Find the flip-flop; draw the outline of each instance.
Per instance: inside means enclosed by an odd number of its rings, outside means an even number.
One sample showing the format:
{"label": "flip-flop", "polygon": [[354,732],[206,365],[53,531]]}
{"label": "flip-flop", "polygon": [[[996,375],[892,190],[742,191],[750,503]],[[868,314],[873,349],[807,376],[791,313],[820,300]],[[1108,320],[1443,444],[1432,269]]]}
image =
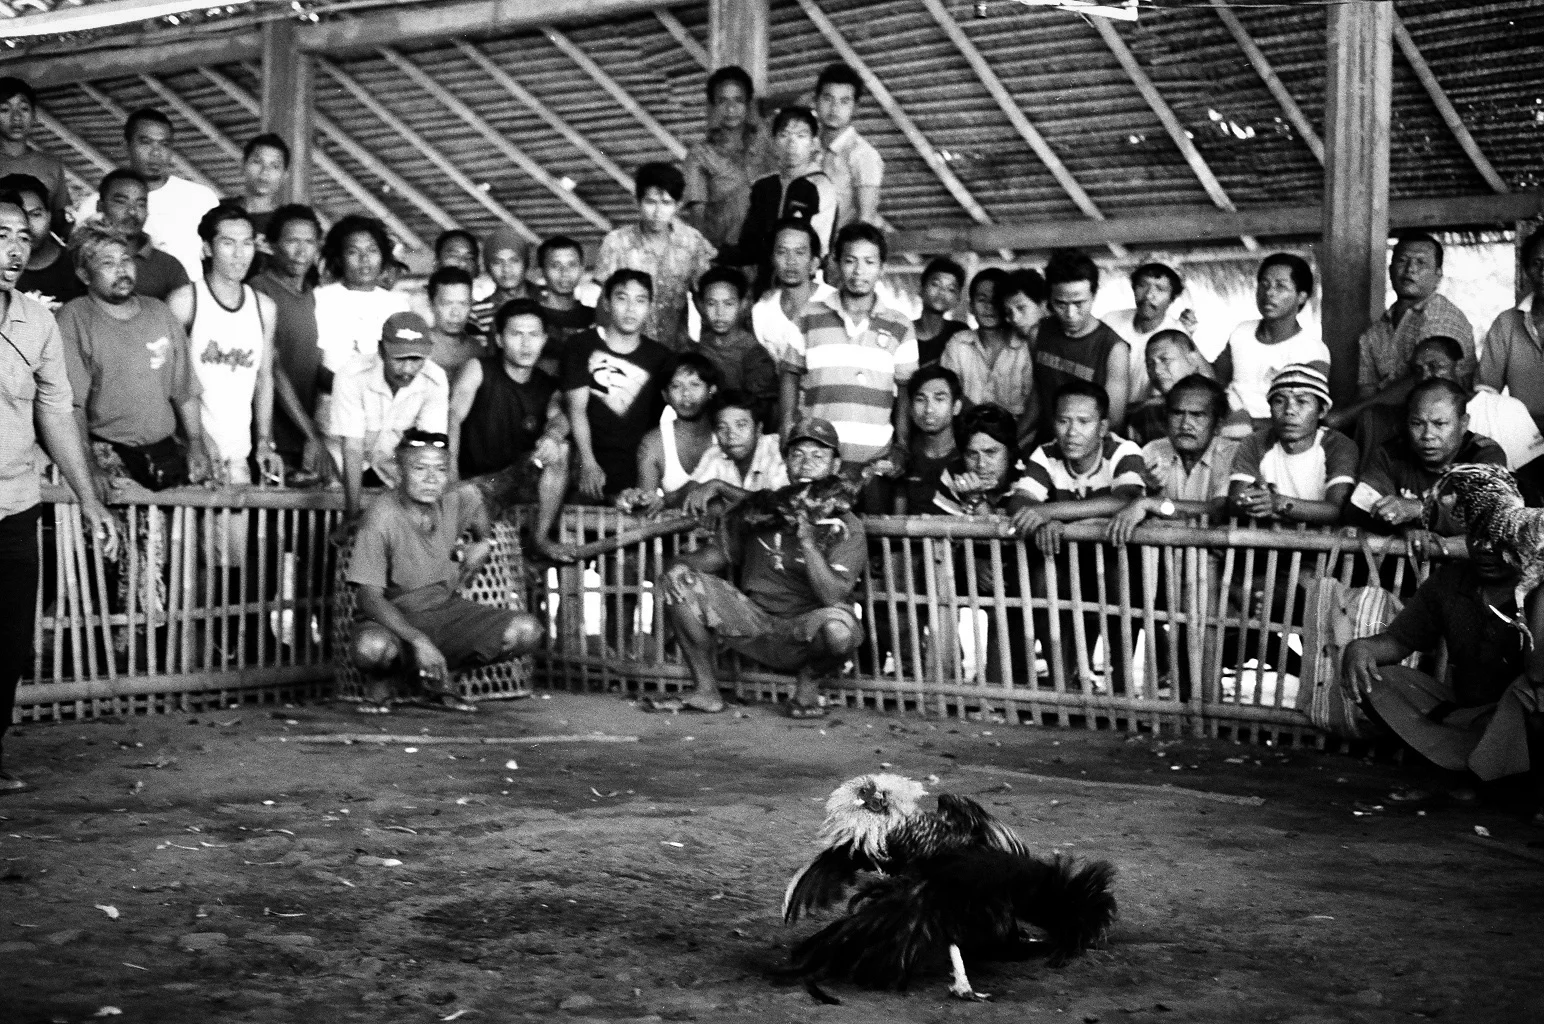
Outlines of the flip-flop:
{"label": "flip-flop", "polygon": [[829,713],[829,709],[824,704],[810,705],[804,705],[791,702],[787,705],[786,714],[788,718],[797,720],[810,719],[818,719],[826,717]]}
{"label": "flip-flop", "polygon": [[354,708],[355,713],[370,715],[383,715],[391,713],[391,707],[387,704],[359,703]]}
{"label": "flip-flop", "polygon": [[479,710],[476,705],[463,700],[458,696],[450,694],[432,694],[424,699],[424,703],[427,707],[437,710],[447,710],[465,713],[475,713]]}

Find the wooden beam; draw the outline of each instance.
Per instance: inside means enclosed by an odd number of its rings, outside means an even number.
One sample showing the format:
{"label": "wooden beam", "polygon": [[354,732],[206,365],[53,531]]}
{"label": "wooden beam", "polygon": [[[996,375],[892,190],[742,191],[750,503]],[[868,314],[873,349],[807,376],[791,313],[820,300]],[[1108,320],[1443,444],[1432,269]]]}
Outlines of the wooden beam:
{"label": "wooden beam", "polygon": [[710,57],[707,49],[684,25],[669,9],[661,8],[654,11],[655,17],[695,62],[704,67],[710,66]]}
{"label": "wooden beam", "polygon": [[561,32],[554,28],[546,27],[541,30],[545,37],[579,67],[660,142],[675,160],[685,160],[688,148],[672,133],[642,107],[622,86]]}
{"label": "wooden beam", "polygon": [[381,56],[485,139],[488,144],[570,207],[581,217],[603,232],[612,230],[611,221],[565,186],[468,106],[421,69],[395,50],[384,48],[379,51]]}
{"label": "wooden beam", "polygon": [[709,61],[713,69],[737,65],[749,74],[757,94],[765,93],[767,85],[769,44],[770,0],[708,0],[709,30]]}
{"label": "wooden beam", "polygon": [[[330,177],[367,211],[385,223],[407,248],[423,252],[431,247],[379,199],[375,193],[360,182],[334,161],[325,151],[318,147],[314,150],[313,155],[317,167]],[[262,116],[259,101],[223,75],[210,69],[203,69],[203,75],[255,118]],[[317,117],[317,128],[323,131],[324,118]],[[349,138],[348,145],[359,146]]]}
{"label": "wooden beam", "polygon": [[[179,153],[174,150],[172,154],[172,163],[175,170],[185,177],[207,187],[217,195],[222,194],[224,190]],[[105,110],[117,118],[121,125],[127,122],[129,112],[96,87],[86,82],[82,82],[77,85],[85,94]]]}
{"label": "wooden beam", "polygon": [[[1128,211],[1104,222],[1084,219],[1037,223],[943,226],[897,233],[890,241],[893,252],[989,253],[1004,248],[1039,251],[1062,247],[1089,247],[1106,245],[1111,241],[1137,246],[1187,242],[1218,242],[1250,236],[1303,239],[1320,236],[1325,225],[1324,206],[1308,205],[1227,212],[1208,206],[1162,207]],[[1506,194],[1400,200],[1387,204],[1389,229],[1449,229],[1509,226],[1519,221],[1544,217],[1544,192],[1514,192]]]}
{"label": "wooden beam", "polygon": [[[1215,205],[1220,209],[1232,211],[1236,208],[1230,198],[1191,139],[1187,131],[1112,24],[1106,18],[1094,17],[1085,20],[1092,24],[1161,123]],[[1247,249],[1254,251],[1259,244],[1251,237],[1244,237],[1242,241]]]}
{"label": "wooden beam", "polygon": [[63,143],[73,149],[104,175],[116,167],[116,163],[102,153],[77,133],[44,110],[38,109],[35,115],[39,123]]}
{"label": "wooden beam", "polygon": [[158,80],[148,75],[139,75],[139,80],[165,104],[191,124],[228,158],[237,163],[241,161],[242,149],[185,99]]}
{"label": "wooden beam", "polygon": [[[351,18],[337,18],[297,27],[297,43],[304,52],[337,55],[408,43],[427,43],[459,37],[502,36],[546,25],[612,20],[669,6],[670,0],[443,0],[407,8],[389,7]],[[71,44],[0,61],[0,74],[21,76],[40,89],[149,72],[165,74],[207,66],[242,63],[262,58],[261,31],[251,28],[188,39],[185,32],[160,30],[117,34],[116,45],[89,49]]]}
{"label": "wooden beam", "polygon": [[[1095,220],[1104,220],[1105,216],[1092,199],[1083,189],[1044,138],[1030,122],[997,74],[940,0],[922,0],[929,12],[967,62],[1014,128],[1085,216]],[[1128,254],[1119,243],[1110,243],[1111,252],[1119,258]]]}
{"label": "wooden beam", "polygon": [[331,62],[318,57],[316,61],[318,69],[330,76],[363,106],[399,135],[413,148],[433,164],[450,180],[502,222],[513,228],[524,238],[533,243],[540,241],[539,237],[515,215],[474,182],[458,167],[422,136],[389,110],[362,85]]}
{"label": "wooden beam", "polygon": [[1500,194],[1510,189],[1480,148],[1403,23],[1396,13],[1393,20],[1393,35],[1403,55],[1435,106],[1442,119],[1481,176],[1492,189]]}
{"label": "wooden beam", "polygon": [[1381,3],[1334,4],[1327,8],[1326,95],[1325,111],[1326,163],[1322,232],[1324,240],[1320,262],[1324,272],[1320,319],[1331,356],[1331,389],[1336,402],[1351,402],[1357,397],[1358,338],[1382,312],[1389,226],[1389,140],[1392,100],[1393,5]]}
{"label": "wooden beam", "polygon": [[1322,166],[1325,158],[1323,142],[1264,54],[1229,5],[1229,0],[1211,0],[1212,5],[1256,72],[1278,103],[1289,122]]}
{"label": "wooden beam", "polygon": [[311,195],[311,174],[315,104],[313,63],[309,55],[299,49],[296,39],[297,26],[293,19],[287,18],[266,23],[263,27],[261,122],[264,131],[275,133],[290,147],[290,163],[288,181],[289,200],[295,202],[309,202]]}
{"label": "wooden beam", "polygon": [[621,186],[629,197],[633,194],[634,180],[605,154],[591,143],[588,138],[577,130],[474,46],[464,40],[457,40],[452,44],[511,96],[520,102],[583,153],[597,166]]}

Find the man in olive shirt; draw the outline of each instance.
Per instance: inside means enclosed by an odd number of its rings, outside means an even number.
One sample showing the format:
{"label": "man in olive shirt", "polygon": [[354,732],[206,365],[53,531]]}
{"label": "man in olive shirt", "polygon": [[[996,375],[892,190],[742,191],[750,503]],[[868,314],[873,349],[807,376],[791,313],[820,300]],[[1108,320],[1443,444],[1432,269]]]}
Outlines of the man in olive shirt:
{"label": "man in olive shirt", "polygon": [[[109,559],[115,558],[118,536],[115,522],[97,496],[73,415],[73,403],[62,338],[53,317],[39,302],[13,290],[29,259],[31,244],[29,222],[21,199],[14,193],[0,193],[0,331],[9,343],[0,347],[0,742],[11,721],[20,676],[31,662],[38,573],[37,532],[41,515],[39,466],[35,462],[36,445],[41,444],[75,492],[84,516]],[[5,770],[0,746],[0,794],[22,790],[26,784]]]}

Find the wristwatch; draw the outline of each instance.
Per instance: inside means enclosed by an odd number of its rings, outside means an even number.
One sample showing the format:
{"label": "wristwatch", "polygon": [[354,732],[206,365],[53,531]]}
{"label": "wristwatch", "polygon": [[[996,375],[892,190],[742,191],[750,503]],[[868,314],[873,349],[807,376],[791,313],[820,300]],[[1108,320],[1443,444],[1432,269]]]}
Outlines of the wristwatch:
{"label": "wristwatch", "polygon": [[1177,507],[1171,499],[1164,498],[1157,507],[1157,511],[1160,516],[1166,518],[1173,518],[1177,512]]}

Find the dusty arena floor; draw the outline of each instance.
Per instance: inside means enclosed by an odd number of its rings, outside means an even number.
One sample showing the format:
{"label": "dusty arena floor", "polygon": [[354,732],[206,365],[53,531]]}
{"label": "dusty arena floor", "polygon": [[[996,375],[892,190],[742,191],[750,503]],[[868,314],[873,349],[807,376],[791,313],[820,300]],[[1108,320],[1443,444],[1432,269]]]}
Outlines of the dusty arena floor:
{"label": "dusty arena floor", "polygon": [[[0,1021],[288,1022],[681,1020],[1130,1022],[1526,1021],[1542,1019],[1537,954],[1544,946],[1544,834],[1511,811],[1433,808],[1423,815],[1381,803],[1397,769],[1308,752],[839,712],[827,721],[793,723],[758,705],[713,718],[644,714],[622,699],[560,695],[493,707],[475,717],[417,711],[370,719],[341,706],[243,707],[216,713],[22,728],[7,745],[35,789],[0,802]],[[825,1007],[772,974],[794,935],[776,914],[785,880],[808,854],[826,793],[841,779],[886,765],[982,800],[1040,849],[1113,859],[1122,915],[1110,948],[1055,971],[1038,961],[977,967],[971,978],[994,1002],[967,1005],[946,999],[942,969],[903,995],[830,986],[845,1004]],[[301,746],[298,735],[363,731],[471,737],[594,732],[638,736],[637,744]]]}

